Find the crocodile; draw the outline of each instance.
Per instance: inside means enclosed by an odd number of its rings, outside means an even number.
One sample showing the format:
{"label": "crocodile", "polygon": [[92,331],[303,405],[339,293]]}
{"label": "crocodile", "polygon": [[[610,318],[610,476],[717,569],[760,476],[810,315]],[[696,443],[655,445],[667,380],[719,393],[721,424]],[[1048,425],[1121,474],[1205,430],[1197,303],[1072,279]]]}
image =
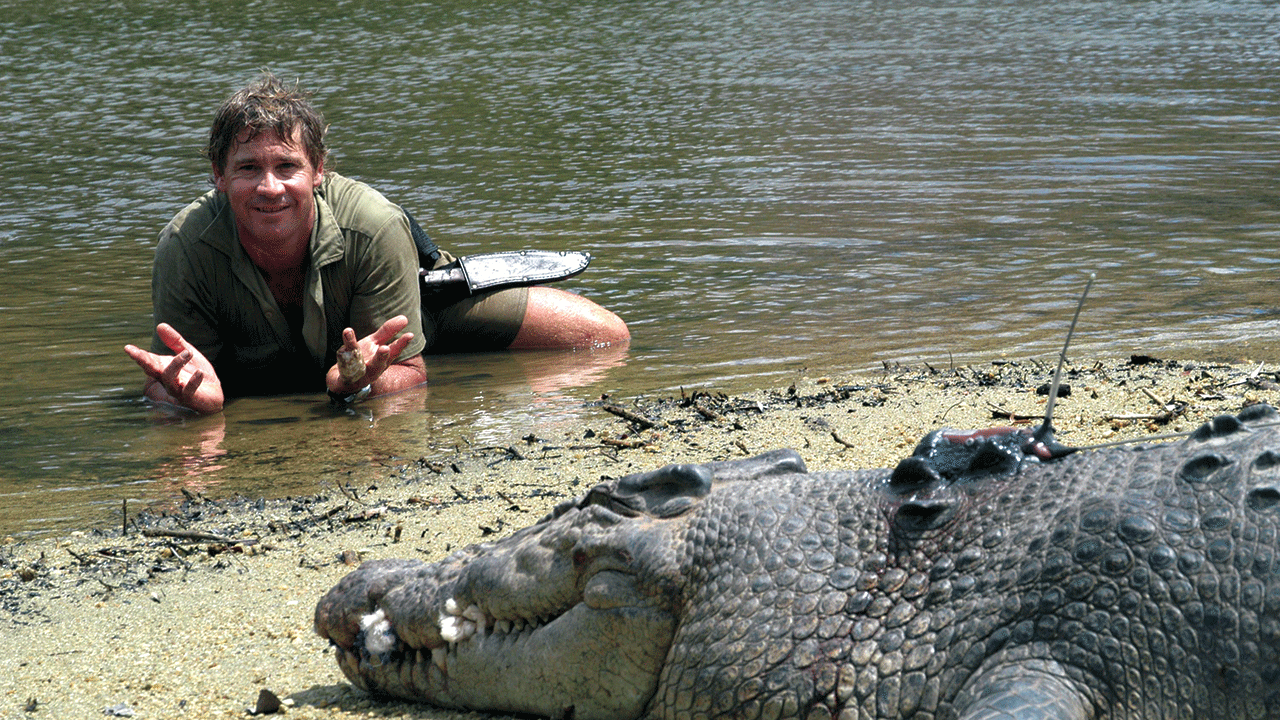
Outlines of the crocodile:
{"label": "crocodile", "polygon": [[1074,452],[1023,431],[936,431],[894,469],[808,472],[799,455],[786,449],[739,461],[676,465],[605,481],[504,540],[465,548],[436,563],[408,560],[371,560],[341,580],[315,607],[315,630],[333,644],[339,666],[352,683],[366,691],[453,708],[585,718],[961,718],[1280,718],[1280,416],[1268,406],[1256,405],[1213,419],[1182,440]]}

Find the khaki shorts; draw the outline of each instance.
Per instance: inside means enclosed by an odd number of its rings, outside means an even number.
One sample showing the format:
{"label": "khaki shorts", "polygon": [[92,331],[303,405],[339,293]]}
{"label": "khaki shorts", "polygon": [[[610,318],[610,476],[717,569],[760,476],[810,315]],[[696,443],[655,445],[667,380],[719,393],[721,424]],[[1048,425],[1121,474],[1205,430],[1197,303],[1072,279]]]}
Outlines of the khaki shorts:
{"label": "khaki shorts", "polygon": [[438,354],[500,350],[508,347],[516,337],[524,318],[529,294],[527,286],[487,292],[464,298],[442,306],[424,300],[423,307],[423,329],[427,344],[423,354]]}
{"label": "khaki shorts", "polygon": [[525,308],[529,303],[529,287],[512,287],[465,298],[444,307],[422,306],[422,333],[427,334],[425,355],[442,355],[448,352],[480,352],[492,350],[504,350],[515,340],[521,324],[525,322]]}
{"label": "khaki shorts", "polygon": [[[503,350],[513,342],[523,322],[530,292],[526,286],[480,293],[474,296],[424,296],[422,300],[422,320],[426,345],[422,354],[441,354]],[[454,261],[455,257],[446,251],[441,251],[434,268],[439,268]]]}

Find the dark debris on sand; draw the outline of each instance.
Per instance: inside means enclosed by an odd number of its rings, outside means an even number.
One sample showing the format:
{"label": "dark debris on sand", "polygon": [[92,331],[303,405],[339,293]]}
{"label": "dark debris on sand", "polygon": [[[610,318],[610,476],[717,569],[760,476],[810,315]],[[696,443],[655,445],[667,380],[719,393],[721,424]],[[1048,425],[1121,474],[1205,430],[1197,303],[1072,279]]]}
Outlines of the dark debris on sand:
{"label": "dark debris on sand", "polygon": [[[404,462],[377,484],[331,486],[311,496],[270,499],[238,497],[212,498],[190,494],[170,509],[124,510],[125,523],[30,542],[7,539],[0,546],[0,609],[9,624],[45,623],[41,606],[57,596],[104,597],[114,593],[144,593],[159,578],[180,580],[194,572],[250,572],[254,556],[308,543],[325,549],[300,562],[354,564],[360,559],[343,537],[354,532],[390,543],[412,541],[419,552],[447,552],[450,547],[422,546],[427,537],[401,537],[407,519],[459,504],[486,503],[495,510],[475,519],[478,537],[500,534],[531,523],[554,502],[587,489],[582,483],[673,462],[722,459],[777,448],[791,427],[821,438],[837,466],[854,466],[865,444],[845,439],[858,430],[876,436],[891,420],[922,411],[913,439],[943,422],[958,404],[983,404],[982,414],[967,420],[977,425],[1038,422],[1053,367],[1034,359],[954,367],[891,365],[844,380],[806,379],[782,388],[736,396],[701,389],[666,398],[638,398],[624,405],[608,396],[586,406],[598,410],[575,435],[554,441],[529,435],[502,446],[473,447],[447,455]],[[1257,402],[1280,403],[1280,374],[1261,364],[1194,363],[1135,356],[1129,359],[1069,364],[1062,378],[1074,391],[1060,406],[1066,427],[1086,437],[1164,432]],[[556,474],[574,473],[572,483],[555,489],[537,481],[546,465]],[[910,452],[910,439],[892,450],[885,463]],[[924,413],[920,398],[932,398],[935,410]],[[1119,397],[1138,408],[1119,408]]]}

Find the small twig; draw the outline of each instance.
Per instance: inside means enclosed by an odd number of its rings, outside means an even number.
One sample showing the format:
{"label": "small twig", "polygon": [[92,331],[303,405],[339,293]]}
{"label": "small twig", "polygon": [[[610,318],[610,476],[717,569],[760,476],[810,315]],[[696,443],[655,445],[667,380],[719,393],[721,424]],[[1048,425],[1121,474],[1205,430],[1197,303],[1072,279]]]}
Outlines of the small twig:
{"label": "small twig", "polygon": [[696,411],[705,418],[712,421],[717,421],[725,419],[723,415],[701,405],[696,402],[692,405]]}
{"label": "small twig", "polygon": [[649,429],[657,426],[657,423],[622,407],[615,405],[610,405],[606,404],[601,406],[603,410],[640,426],[641,429]]}
{"label": "small twig", "polygon": [[147,537],[168,537],[189,540],[222,543],[228,544],[236,542],[234,539],[219,535],[202,531],[182,530],[142,529],[142,534]]}
{"label": "small twig", "polygon": [[945,410],[940,418],[940,422],[944,422],[947,415],[950,411],[950,410],[955,408],[964,402],[962,401],[957,401]]}
{"label": "small twig", "polygon": [[857,448],[857,445],[844,439],[835,430],[831,430],[831,435],[834,441],[847,448]]}
{"label": "small twig", "polygon": [[190,570],[191,566],[189,562],[188,563],[183,555],[184,550],[179,546],[171,542],[165,543],[173,554],[172,557],[184,566],[184,570]]}
{"label": "small twig", "polygon": [[73,550],[69,548],[65,548],[69,554],[71,554],[82,565],[88,565],[89,561],[87,557],[78,553]]}
{"label": "small twig", "polygon": [[346,487],[341,483],[337,483],[336,485],[340,492],[350,500],[359,504],[364,505],[366,504],[358,498],[354,490],[352,490]]}
{"label": "small twig", "polygon": [[1167,403],[1159,398],[1147,388],[1140,388],[1143,393],[1155,404],[1159,407],[1166,409],[1169,403]]}
{"label": "small twig", "polygon": [[1118,421],[1154,420],[1167,419],[1168,413],[1162,413],[1158,414],[1112,414],[1105,416],[1107,420]]}
{"label": "small twig", "polygon": [[499,497],[510,505],[510,509],[516,511],[521,511],[520,506],[504,493],[500,490],[495,490],[495,492]]}
{"label": "small twig", "polygon": [[349,515],[343,518],[344,523],[362,522],[380,518],[386,510],[386,506],[379,506],[379,507],[367,509],[361,512]]}
{"label": "small twig", "polygon": [[1043,417],[1039,415],[1030,415],[1022,414],[1007,410],[994,404],[988,403],[988,406],[991,411],[993,419],[1002,420],[1006,420],[1012,422],[1040,420]]}
{"label": "small twig", "polygon": [[622,439],[602,438],[600,442],[604,445],[620,448],[639,448],[649,444],[645,441],[636,439]]}

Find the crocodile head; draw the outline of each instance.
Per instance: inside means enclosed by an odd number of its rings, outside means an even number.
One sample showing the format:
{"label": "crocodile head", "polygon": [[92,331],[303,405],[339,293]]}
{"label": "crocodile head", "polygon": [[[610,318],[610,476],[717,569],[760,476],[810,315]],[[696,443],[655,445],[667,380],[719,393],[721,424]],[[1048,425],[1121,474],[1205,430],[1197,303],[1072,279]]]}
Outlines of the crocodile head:
{"label": "crocodile head", "polygon": [[351,573],[321,599],[315,611],[315,630],[334,644],[341,669],[354,684],[370,692],[419,699],[443,706],[577,718],[638,718],[654,693],[685,599],[688,555],[683,518],[717,485],[765,475],[805,471],[795,452],[783,451],[740,462],[673,466],[600,484],[579,498],[561,504],[546,518],[498,543],[470,546],[434,564],[402,560],[370,561]]}

